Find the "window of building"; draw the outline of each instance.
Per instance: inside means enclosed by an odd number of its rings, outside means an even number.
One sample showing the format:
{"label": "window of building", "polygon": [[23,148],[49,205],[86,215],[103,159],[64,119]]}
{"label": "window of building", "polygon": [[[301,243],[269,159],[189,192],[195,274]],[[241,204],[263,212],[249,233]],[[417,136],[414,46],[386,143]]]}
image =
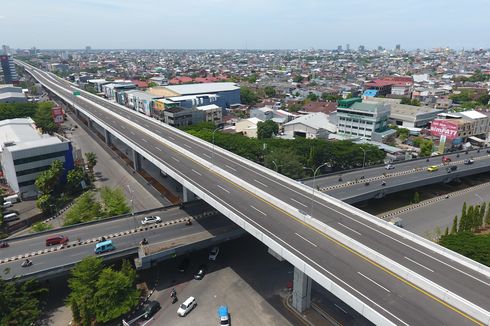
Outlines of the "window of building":
{"label": "window of building", "polygon": [[32,185],[35,183],[35,180],[30,180],[26,181],[18,183],[18,186],[21,187]]}
{"label": "window of building", "polygon": [[65,155],[65,151],[61,151],[59,152],[54,152],[40,155],[23,158],[13,160],[15,166],[16,165],[27,163],[30,163],[51,158],[60,157],[64,157]]}
{"label": "window of building", "polygon": [[33,173],[45,171],[49,169],[50,167],[50,165],[46,165],[48,166],[43,166],[35,168],[18,171],[16,171],[16,175],[19,176],[21,176],[31,174]]}

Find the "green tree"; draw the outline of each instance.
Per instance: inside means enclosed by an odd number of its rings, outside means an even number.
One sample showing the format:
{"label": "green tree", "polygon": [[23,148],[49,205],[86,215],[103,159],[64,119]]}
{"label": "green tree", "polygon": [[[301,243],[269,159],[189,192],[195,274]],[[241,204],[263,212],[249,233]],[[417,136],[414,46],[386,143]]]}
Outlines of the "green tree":
{"label": "green tree", "polygon": [[473,227],[474,215],[474,209],[473,205],[470,205],[468,208],[464,226],[464,231],[471,231]]}
{"label": "green tree", "polygon": [[441,237],[439,244],[449,249],[459,253],[467,257],[483,264],[490,267],[490,234],[476,235],[467,231],[459,233]]}
{"label": "green tree", "polygon": [[40,173],[37,177],[35,181],[35,186],[41,193],[46,194],[56,192],[56,190],[60,188],[60,179],[64,171],[63,164],[60,160],[56,160],[51,163],[51,165],[49,169]]}
{"label": "green tree", "polygon": [[241,87],[240,88],[240,95],[241,103],[247,105],[251,105],[256,104],[259,100],[259,98],[257,94],[251,89],[247,87],[243,86]]}
{"label": "green tree", "polygon": [[154,87],[160,86],[155,82],[151,81],[148,83],[148,86],[149,88]]}
{"label": "green tree", "polygon": [[300,83],[304,81],[304,77],[300,75],[295,75],[297,76],[293,77],[293,82],[298,83]]}
{"label": "green tree", "polygon": [[45,231],[52,229],[54,227],[50,224],[46,223],[42,221],[36,223],[34,223],[31,228],[32,233]]}
{"label": "green tree", "polygon": [[405,128],[398,128],[397,132],[398,136],[399,137],[401,141],[405,141],[408,138],[409,134],[409,130]]}
{"label": "green tree", "polygon": [[[265,156],[265,166],[271,169],[275,170],[276,164],[278,168],[278,172],[291,178],[295,179],[299,179],[304,177],[304,173],[303,164],[300,157],[295,154],[293,150],[284,148],[286,149],[276,149],[270,153]],[[273,160],[275,163],[274,165]]]}
{"label": "green tree", "polygon": [[456,234],[457,232],[458,223],[458,219],[457,215],[456,215],[453,220],[453,223],[451,229],[450,234]]}
{"label": "green tree", "polygon": [[[47,289],[41,288],[37,282],[32,280],[24,282],[6,281],[0,278],[0,298],[1,302],[0,307],[0,325],[16,326],[19,325],[33,325],[39,320],[42,313],[41,307],[43,295],[47,292]],[[9,269],[4,272],[9,273]]]}
{"label": "green tree", "polygon": [[444,235],[446,235],[446,237],[449,233],[449,229],[447,226],[445,229]]}
{"label": "green tree", "polygon": [[270,86],[266,86],[264,89],[264,91],[267,97],[275,97],[276,95],[276,91],[274,87]]}
{"label": "green tree", "polygon": [[306,98],[311,101],[318,101],[318,95],[314,94],[316,93],[310,92],[309,93]]}
{"label": "green tree", "polygon": [[67,211],[64,224],[66,226],[91,221],[96,219],[102,215],[101,210],[101,205],[95,201],[94,194],[91,192],[85,192],[79,197],[75,201],[74,205]]}
{"label": "green tree", "polygon": [[67,177],[67,184],[68,192],[72,193],[72,194],[76,193],[81,190],[81,181],[85,179],[85,175],[84,171],[82,167],[76,167],[76,168],[69,171],[68,170]]}
{"label": "green tree", "polygon": [[485,220],[485,225],[488,226],[490,225],[490,201],[487,206]]}
{"label": "green tree", "polygon": [[274,134],[277,135],[278,133],[279,128],[278,124],[271,120],[267,120],[264,122],[258,122],[257,125],[257,135],[258,139],[262,139],[271,138]]}
{"label": "green tree", "polygon": [[37,198],[36,203],[37,208],[38,208],[45,213],[51,212],[52,211],[51,206],[54,202],[54,200],[50,194],[42,194]]}
{"label": "green tree", "polygon": [[122,190],[119,188],[112,189],[108,187],[103,187],[100,191],[102,202],[102,208],[104,216],[114,216],[124,214],[130,212],[130,208],[127,203],[126,198]]}
{"label": "green tree", "polygon": [[257,75],[254,73],[252,73],[247,79],[248,82],[252,84],[256,83],[257,79]]}
{"label": "green tree", "polygon": [[325,101],[337,101],[342,98],[341,97],[341,96],[333,94],[330,94],[326,92],[324,92],[321,94],[321,98]]}
{"label": "green tree", "polygon": [[92,176],[94,171],[93,170],[95,166],[97,163],[97,157],[95,153],[91,152],[86,152],[85,155],[87,162],[87,166]]}
{"label": "green tree", "polygon": [[43,102],[38,104],[38,108],[35,113],[33,117],[37,127],[41,128],[44,133],[52,134],[58,130],[58,126],[54,123],[52,115],[52,107],[54,106],[52,102]]}
{"label": "green tree", "polygon": [[420,194],[417,192],[415,192],[413,198],[412,202],[415,203],[419,203],[420,201]]}
{"label": "green tree", "polygon": [[102,271],[102,259],[94,256],[89,256],[84,258],[81,262],[77,263],[73,269],[72,269],[68,284],[71,291],[66,302],[70,305],[72,312],[74,321],[78,324],[84,326],[90,326],[96,320],[96,308],[98,304],[94,298],[97,291],[97,285],[99,277]]}
{"label": "green tree", "polygon": [[459,223],[458,232],[462,232],[465,230],[465,226],[467,215],[467,205],[465,201],[462,208],[462,210],[461,217]]}
{"label": "green tree", "polygon": [[479,214],[477,223],[477,227],[482,227],[484,224],[485,210],[487,205],[484,203],[482,203]]}
{"label": "green tree", "polygon": [[105,268],[101,273],[97,281],[96,286],[97,290],[93,298],[96,304],[95,306],[96,320],[99,322],[104,323],[119,317],[128,312],[137,305],[139,298],[139,293],[134,284],[134,278],[130,278],[132,274],[128,275],[120,271],[115,271],[110,268]]}
{"label": "green tree", "polygon": [[431,155],[433,150],[433,144],[432,140],[426,140],[421,144],[420,149],[420,154],[422,157],[426,157]]}

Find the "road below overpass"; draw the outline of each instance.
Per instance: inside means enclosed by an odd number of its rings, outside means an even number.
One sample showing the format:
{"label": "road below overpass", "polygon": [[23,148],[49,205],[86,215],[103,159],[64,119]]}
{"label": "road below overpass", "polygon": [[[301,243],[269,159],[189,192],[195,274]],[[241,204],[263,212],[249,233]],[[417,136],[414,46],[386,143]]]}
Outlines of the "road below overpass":
{"label": "road below overpass", "polygon": [[[161,216],[162,223],[145,227],[140,223],[148,214],[142,214],[120,218],[115,218],[94,223],[48,231],[41,234],[9,239],[10,247],[1,249],[0,266],[2,270],[9,269],[9,274],[2,274],[2,278],[18,277],[49,271],[53,274],[57,273],[57,268],[61,269],[66,265],[70,266],[87,256],[94,255],[96,241],[102,237],[112,240],[117,249],[109,254],[116,255],[120,252],[127,252],[127,256],[136,253],[140,241],[145,237],[149,242],[148,248],[152,248],[160,243],[178,239],[175,243],[179,245],[190,244],[203,239],[203,234],[214,236],[220,233],[225,227],[239,229],[235,224],[204,203],[198,202],[190,204],[185,208],[173,207],[166,209],[152,211],[151,215]],[[46,247],[46,239],[51,236],[60,234],[68,237],[69,241],[61,250],[59,246]],[[26,254],[33,263],[32,267],[22,268],[20,264]],[[185,225],[188,218],[193,221],[192,225]],[[168,243],[167,248],[173,247]]]}
{"label": "road below overpass", "polygon": [[[446,155],[451,161],[448,166],[456,166],[456,169],[448,173],[445,165],[442,164],[442,156],[430,157],[429,160],[423,159],[412,160],[395,164],[391,164],[396,168],[387,170],[384,166],[379,166],[362,169],[357,169],[329,175],[317,177],[314,181],[310,179],[302,181],[304,184],[316,187],[325,193],[339,199],[349,203],[354,203],[373,198],[381,198],[388,194],[436,183],[453,181],[458,178],[490,171],[490,155],[486,149],[476,149],[465,152],[454,153]],[[429,172],[427,167],[435,165],[439,167],[438,171]],[[464,164],[464,160],[472,158],[475,162],[472,164]],[[369,181],[369,185],[365,184]]]}
{"label": "road below overpass", "polygon": [[[210,146],[205,146],[192,138],[95,96],[82,92],[82,98],[73,97],[71,85],[48,74],[36,70],[31,72],[34,77],[59,94],[74,101],[76,105],[134,143],[145,155],[161,162],[177,175],[187,179],[206,196],[205,200],[213,200],[252,225],[311,266],[319,273],[328,277],[369,306],[396,324],[432,324],[465,325],[479,322],[376,263],[344,244],[294,217],[283,209],[246,189],[224,175],[213,171],[189,157],[190,152],[206,160],[213,161],[216,165],[262,191],[282,200],[299,211],[309,210],[311,193],[269,173],[265,173],[262,169],[219,151],[213,152]],[[403,236],[360,216],[355,209],[338,205],[322,198],[315,197],[313,201],[315,208],[313,216],[326,224],[426,278],[463,297],[486,310],[490,310],[489,281],[487,277],[424,246],[417,244]],[[168,141],[179,146],[169,145]]]}

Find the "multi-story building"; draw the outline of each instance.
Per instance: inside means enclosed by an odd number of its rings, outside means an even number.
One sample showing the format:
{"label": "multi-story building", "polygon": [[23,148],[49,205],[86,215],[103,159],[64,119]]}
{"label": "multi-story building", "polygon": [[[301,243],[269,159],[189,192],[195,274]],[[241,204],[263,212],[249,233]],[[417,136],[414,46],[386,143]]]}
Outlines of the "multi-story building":
{"label": "multi-story building", "polygon": [[7,54],[3,54],[5,55],[0,55],[0,63],[3,73],[3,77],[5,85],[6,84],[16,84],[19,82],[19,78],[16,71],[14,62],[11,56]]}
{"label": "multi-story building", "polygon": [[41,134],[37,130],[34,121],[30,118],[0,120],[1,163],[4,175],[10,187],[16,192],[25,197],[37,196],[37,192],[34,183],[37,176],[42,172],[49,169],[52,162],[56,160],[63,162],[65,171],[72,170],[74,166],[71,142],[65,138]]}
{"label": "multi-story building", "polygon": [[0,103],[18,103],[27,102],[27,98],[25,94],[22,92],[22,88],[20,87],[16,87],[10,84],[10,85],[6,84],[8,85],[0,85]]}
{"label": "multi-story building", "polygon": [[359,98],[352,98],[350,99],[338,101],[337,116],[337,129],[339,134],[348,135],[357,138],[371,139],[374,132],[375,133],[381,133],[387,131],[388,120],[390,113],[390,106],[385,103],[368,103],[364,102]]}

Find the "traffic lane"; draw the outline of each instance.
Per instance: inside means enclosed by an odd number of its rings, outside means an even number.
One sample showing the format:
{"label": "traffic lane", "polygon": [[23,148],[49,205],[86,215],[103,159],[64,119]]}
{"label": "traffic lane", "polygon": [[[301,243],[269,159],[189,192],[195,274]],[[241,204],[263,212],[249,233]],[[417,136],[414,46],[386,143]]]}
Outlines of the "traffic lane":
{"label": "traffic lane", "polygon": [[[68,237],[71,242],[75,242],[77,238],[84,240],[101,237],[131,229],[141,226],[141,222],[147,214],[138,214],[138,215],[126,217],[119,219],[114,219],[109,221],[82,226],[78,228],[62,229],[56,229],[36,237],[18,240],[12,239],[7,241],[10,246],[1,251],[1,259],[39,250],[44,250],[46,248],[46,239],[55,235],[63,235]],[[188,214],[176,207],[171,209],[150,213],[153,215],[157,215],[161,217],[163,222],[185,217]]]}
{"label": "traffic lane", "polygon": [[[343,288],[348,284],[355,284],[346,290],[358,290],[353,293],[357,296],[364,294],[364,299],[369,298],[377,303],[376,310],[384,309],[380,311],[390,319],[398,318],[389,311],[397,311],[397,317],[399,307],[407,307],[421,302],[429,306],[428,312],[434,313],[441,309],[445,310],[444,306],[430,298],[416,298],[424,295],[395,278],[391,279],[384,277],[383,272],[377,267],[367,262],[340,246],[328,244],[324,237],[313,231],[299,233],[298,223],[292,219],[284,220],[282,216],[277,213],[277,209],[264,202],[254,202],[252,207],[250,199],[230,208],[247,220],[252,220],[255,227],[260,226],[261,231],[267,234],[301,258],[310,263],[322,272],[332,273],[331,276],[342,275],[339,279],[344,281]],[[377,285],[379,289],[371,287],[359,282],[360,278],[370,274],[378,275]],[[400,295],[393,293],[386,299],[386,285],[395,288],[396,293],[412,293],[413,297],[406,300]],[[284,226],[274,235],[266,231],[279,222]],[[420,307],[416,306],[406,314],[408,323],[416,322],[409,318],[414,311],[418,311]],[[423,316],[424,320],[436,320],[441,322],[440,317]],[[230,196],[238,195],[231,187],[226,189]],[[455,316],[452,320],[457,320],[459,325],[464,325],[458,321],[465,318]],[[448,316],[446,312],[442,312],[436,315]],[[227,197],[221,200],[224,205]],[[426,304],[427,300],[434,301]],[[450,318],[443,321],[450,322]],[[399,282],[401,285],[392,285]],[[199,184],[205,184],[202,180]],[[377,296],[373,293],[378,291]],[[390,307],[389,310],[383,307]]]}
{"label": "traffic lane", "polygon": [[[23,260],[19,260],[7,263],[0,264],[1,269],[10,268],[10,275],[23,275],[61,266],[82,260],[84,257],[94,255],[95,243],[92,243],[63,249],[45,254],[28,258],[33,262],[32,266],[25,268],[20,266]],[[159,242],[163,238],[167,240],[190,235],[199,232],[205,231],[210,228],[219,226],[222,221],[209,219],[211,220],[205,223],[206,227],[198,223],[194,223],[190,226],[180,223],[161,228],[138,232],[138,233],[125,235],[111,239],[116,249],[113,253],[124,250],[137,247],[143,238],[147,238],[151,245]],[[98,255],[103,257],[104,255]]]}
{"label": "traffic lane", "polygon": [[[312,243],[318,246],[310,255],[323,266],[329,266],[333,268],[344,263],[337,275],[342,275],[342,279],[352,286],[364,296],[369,296],[370,299],[377,298],[375,302],[381,306],[372,308],[386,310],[386,313],[396,312],[396,317],[400,319],[395,324],[405,323],[412,325],[472,325],[476,323],[441,302],[424,293],[395,274],[385,269],[378,267],[376,263],[366,261],[366,264],[353,264],[344,260],[345,255],[335,256],[335,263],[331,263],[331,255],[336,254],[331,251],[333,245],[324,245],[324,236],[312,231],[301,235]],[[303,242],[298,239],[294,242],[295,247],[301,247]]]}

